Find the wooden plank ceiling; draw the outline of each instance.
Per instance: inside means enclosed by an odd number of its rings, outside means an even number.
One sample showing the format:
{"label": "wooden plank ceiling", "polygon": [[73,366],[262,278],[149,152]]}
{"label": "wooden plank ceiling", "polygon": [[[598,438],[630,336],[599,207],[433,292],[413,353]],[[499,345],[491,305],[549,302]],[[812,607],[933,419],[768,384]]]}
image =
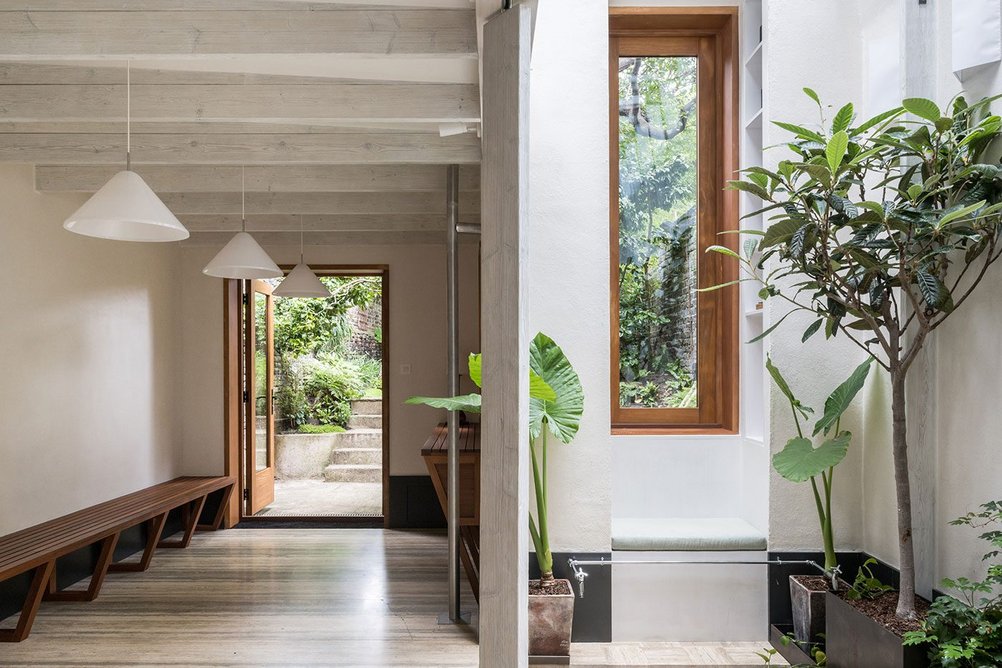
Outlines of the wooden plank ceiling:
{"label": "wooden plank ceiling", "polygon": [[125,164],[126,62],[132,67],[132,165],[192,232],[191,244],[221,244],[240,226],[240,170],[245,169],[248,229],[268,243],[297,243],[301,221],[309,243],[444,243],[446,164],[461,164],[460,220],[479,223],[480,106],[476,6],[473,0],[25,0],[0,0],[0,161],[35,164],[36,189],[46,192],[93,192]]}

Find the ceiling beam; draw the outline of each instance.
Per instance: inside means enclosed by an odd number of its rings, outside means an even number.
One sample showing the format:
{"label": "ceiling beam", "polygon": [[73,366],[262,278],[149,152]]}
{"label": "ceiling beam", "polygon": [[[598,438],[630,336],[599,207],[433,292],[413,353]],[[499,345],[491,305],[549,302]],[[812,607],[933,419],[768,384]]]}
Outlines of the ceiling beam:
{"label": "ceiling beam", "polygon": [[[334,245],[338,246],[371,245],[443,245],[447,242],[445,232],[321,232],[305,233],[304,244],[307,248],[306,259],[310,261],[309,247]],[[267,232],[255,233],[254,238],[266,248],[282,246],[298,247],[300,242],[299,231],[294,232]],[[179,243],[186,246],[205,246],[222,247],[232,238],[233,232],[195,232],[186,240]],[[475,235],[460,235],[460,243],[465,244],[478,243],[479,237]]]}
{"label": "ceiling beam", "polygon": [[[325,86],[309,85],[233,85],[217,84],[195,85],[132,85],[131,118],[147,122],[219,122],[310,123],[332,124],[341,121],[407,123],[434,122],[475,122],[479,120],[479,94],[475,84],[354,84],[332,83]],[[0,121],[21,122],[124,122],[126,118],[126,85],[25,85],[0,85]]]}
{"label": "ceiling beam", "polygon": [[[253,214],[246,217],[246,230],[252,232],[299,232],[301,218],[303,229],[308,232],[444,232],[446,228],[446,216],[437,214],[353,214],[295,215],[263,215]],[[211,215],[179,214],[179,219],[192,232],[236,232],[242,228],[240,215]],[[463,222],[479,222],[478,210],[475,215],[461,215]]]}
{"label": "ceiling beam", "polygon": [[[250,166],[245,169],[244,181],[247,192],[376,192],[443,191],[446,183],[446,167],[439,165],[311,165],[305,166],[284,165],[280,166]],[[241,167],[226,165],[141,165],[134,168],[157,193],[223,192],[237,190],[241,181]],[[36,191],[55,191],[94,192],[105,184],[121,167],[116,165],[38,165],[35,169]],[[479,191],[480,170],[478,165],[464,165],[460,170],[460,191]]]}
{"label": "ceiling beam", "polygon": [[[476,135],[468,134],[441,138],[433,134],[383,133],[333,133],[329,134],[201,134],[134,134],[132,138],[132,159],[135,164],[227,164],[231,165],[306,164],[477,164],[480,159],[480,143]],[[23,134],[0,134],[0,162],[75,164],[125,164],[125,137],[106,134],[27,133]]]}
{"label": "ceiling beam", "polygon": [[[246,194],[246,212],[257,214],[407,214],[422,213],[446,215],[447,203],[445,193],[426,192],[300,193],[251,192]],[[174,214],[222,214],[239,215],[241,211],[241,193],[237,191],[225,192],[179,193],[162,193],[161,198]],[[459,205],[461,211],[480,211],[479,192],[461,193]]]}
{"label": "ceiling beam", "polygon": [[313,12],[308,4],[301,9],[209,11],[190,10],[86,11],[0,11],[0,60],[19,60],[77,58],[115,58],[160,55],[322,54],[363,54],[375,56],[442,55],[477,54],[474,10],[329,9]]}

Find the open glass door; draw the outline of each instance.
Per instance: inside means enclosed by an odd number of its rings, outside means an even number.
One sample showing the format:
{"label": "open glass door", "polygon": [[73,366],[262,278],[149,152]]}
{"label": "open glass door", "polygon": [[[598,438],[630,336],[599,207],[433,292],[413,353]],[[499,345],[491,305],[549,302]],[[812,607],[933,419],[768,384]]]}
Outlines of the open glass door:
{"label": "open glass door", "polygon": [[265,281],[255,280],[251,282],[247,304],[246,369],[249,398],[247,405],[247,435],[245,460],[246,464],[247,514],[254,515],[275,500],[274,374],[273,302],[272,287]]}

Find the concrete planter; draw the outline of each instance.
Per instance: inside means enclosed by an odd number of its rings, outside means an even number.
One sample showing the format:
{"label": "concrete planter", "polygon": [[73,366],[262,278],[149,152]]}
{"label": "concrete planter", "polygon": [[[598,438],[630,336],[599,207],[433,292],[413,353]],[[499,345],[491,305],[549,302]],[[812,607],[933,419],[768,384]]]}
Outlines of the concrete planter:
{"label": "concrete planter", "polygon": [[825,631],[826,617],[825,612],[826,590],[815,590],[808,586],[809,581],[818,579],[813,576],[790,576],[789,583],[793,618],[794,636],[797,641],[803,643],[819,642]]}
{"label": "concrete planter", "polygon": [[573,590],[568,580],[557,580],[557,583],[566,583],[567,594],[529,594],[529,654],[533,657],[569,657],[570,649],[574,604]]}
{"label": "concrete planter", "polygon": [[857,610],[830,591],[826,596],[826,645],[827,667],[832,668],[858,668],[862,666],[869,668],[927,668],[929,664],[925,647],[903,646],[902,639],[877,622]]}

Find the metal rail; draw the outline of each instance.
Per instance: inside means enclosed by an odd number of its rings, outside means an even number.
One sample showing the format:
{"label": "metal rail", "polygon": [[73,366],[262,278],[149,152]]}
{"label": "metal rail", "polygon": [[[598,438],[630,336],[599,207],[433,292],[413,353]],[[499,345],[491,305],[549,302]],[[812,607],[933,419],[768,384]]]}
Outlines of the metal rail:
{"label": "metal rail", "polygon": [[588,574],[581,566],[643,565],[669,565],[676,564],[699,565],[807,565],[816,568],[826,577],[830,578],[834,589],[837,590],[840,570],[837,568],[830,572],[825,570],[823,566],[812,560],[784,560],[780,559],[762,560],[704,560],[662,559],[626,560],[613,562],[612,560],[581,560],[570,557],[567,562],[579,587],[579,598],[584,598],[584,584]]}
{"label": "metal rail", "polygon": [[[458,360],[458,234],[459,165],[450,165],[447,170],[447,290],[448,312],[448,396],[459,395]],[[459,462],[458,439],[459,417],[456,411],[448,411],[447,471],[447,496],[449,571],[449,603],[448,612],[450,621],[457,623],[461,621],[459,510]]]}

